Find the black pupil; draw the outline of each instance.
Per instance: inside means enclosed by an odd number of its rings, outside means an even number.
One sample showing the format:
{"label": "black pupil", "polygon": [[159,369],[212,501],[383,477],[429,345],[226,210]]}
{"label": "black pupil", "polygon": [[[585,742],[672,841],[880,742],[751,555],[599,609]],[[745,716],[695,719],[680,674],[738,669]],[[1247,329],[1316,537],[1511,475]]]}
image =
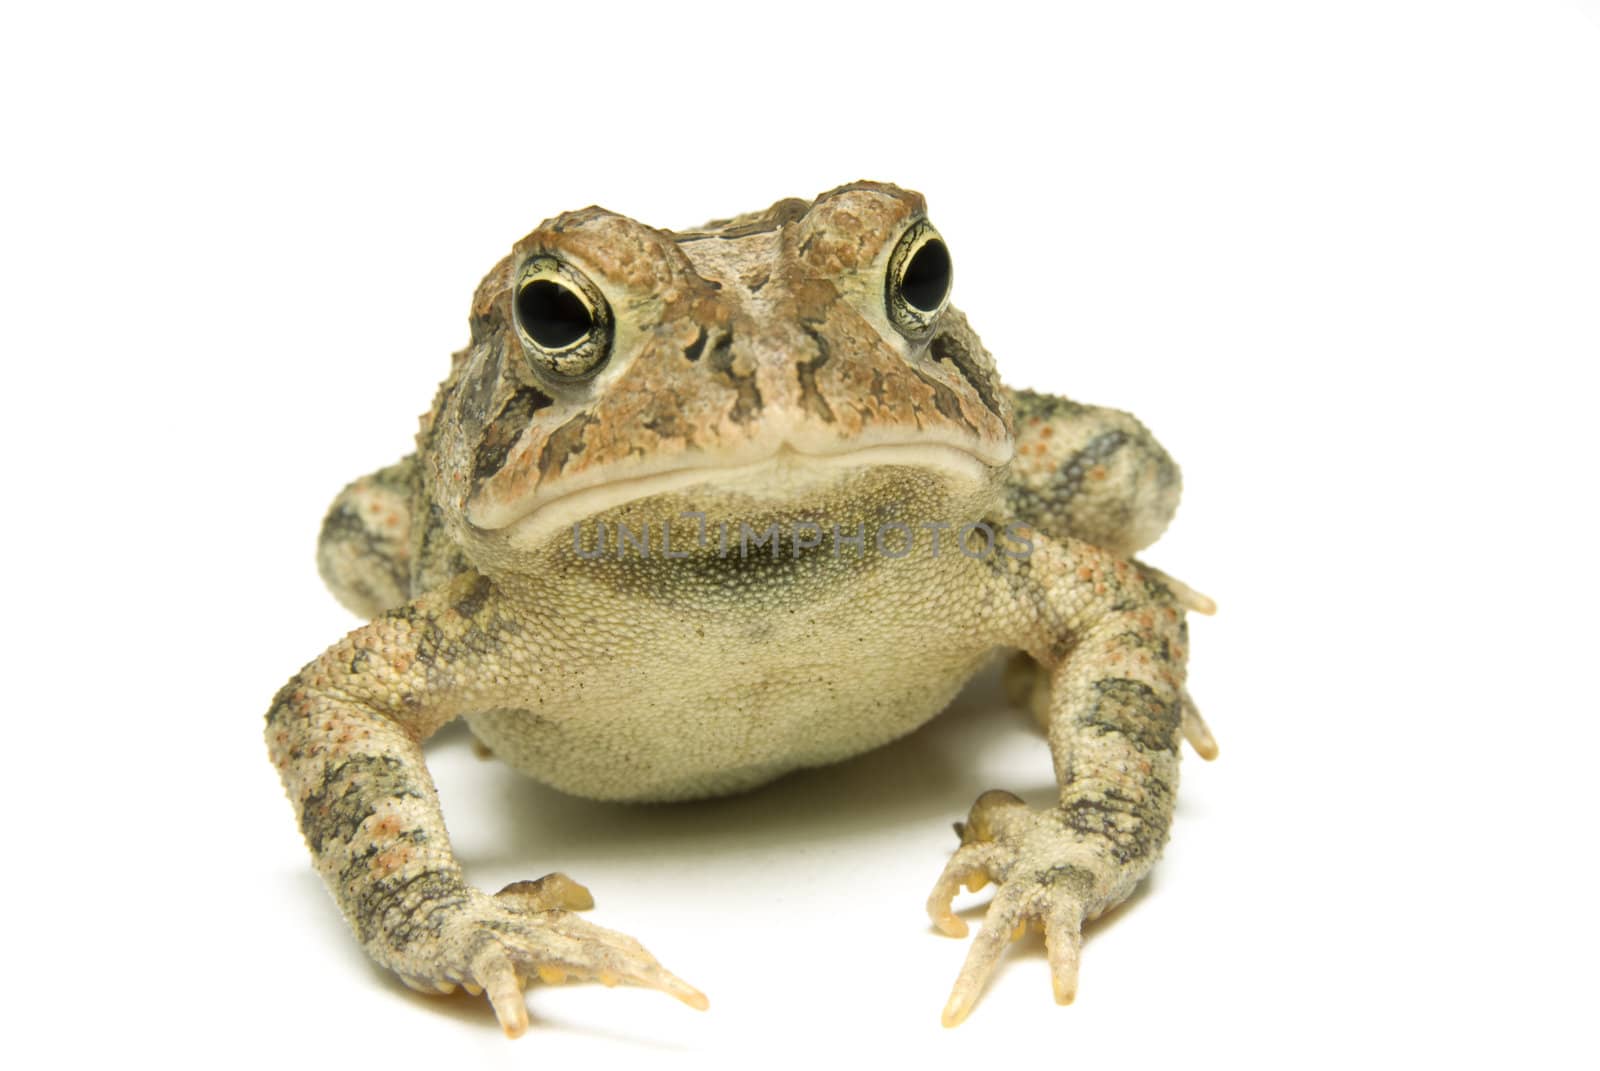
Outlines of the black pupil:
{"label": "black pupil", "polygon": [[924,312],[935,312],[943,302],[949,290],[951,279],[951,261],[944,243],[937,239],[930,239],[914,254],[906,268],[901,284],[902,296],[912,307]]}
{"label": "black pupil", "polygon": [[582,300],[569,288],[548,280],[536,280],[523,287],[517,298],[517,311],[524,331],[540,346],[550,349],[559,349],[577,342],[593,329],[593,318]]}

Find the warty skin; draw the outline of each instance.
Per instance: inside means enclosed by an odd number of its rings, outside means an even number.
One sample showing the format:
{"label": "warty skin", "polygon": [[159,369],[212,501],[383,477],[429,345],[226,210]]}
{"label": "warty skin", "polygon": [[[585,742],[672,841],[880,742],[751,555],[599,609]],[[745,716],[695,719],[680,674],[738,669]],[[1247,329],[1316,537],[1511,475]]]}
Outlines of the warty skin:
{"label": "warty skin", "polygon": [[[558,873],[490,895],[467,884],[451,851],[421,741],[458,716],[495,755],[561,790],[601,799],[679,799],[741,791],[796,768],[836,761],[899,738],[939,712],[967,679],[998,652],[1020,651],[1007,683],[1046,726],[1060,790],[1058,806],[1036,813],[1004,791],[982,795],[961,827],[961,843],[927,901],[931,919],[953,937],[967,930],[949,907],[960,884],[998,888],[943,1014],[949,1025],[968,1014],[1010,934],[1030,920],[1043,927],[1057,1000],[1075,995],[1082,924],[1125,899],[1156,860],[1171,822],[1182,734],[1208,757],[1216,748],[1184,691],[1185,609],[1210,610],[1207,600],[1128,557],[1160,535],[1178,505],[1178,468],[1130,415],[1006,387],[963,316],[948,305],[949,267],[920,195],[876,183],[858,183],[687,233],[663,232],[596,208],[556,217],[522,240],[478,287],[469,346],[456,355],[410,456],[347,487],[325,521],[318,565],[341,601],[371,620],[309,664],[278,693],[267,717],[267,740],[319,872],[367,952],[419,990],[484,990],[508,1035],[526,1030],[525,984],[578,977],[653,986],[703,1008],[705,996],[660,966],[637,942],[574,915],[592,903],[584,887]],[[741,555],[692,537],[700,523],[790,532],[805,522],[866,534],[860,552],[828,542]],[[578,532],[672,531],[674,554],[584,554]],[[983,555],[951,535],[969,523],[1022,537]],[[886,555],[874,536],[888,522],[911,537]]]}

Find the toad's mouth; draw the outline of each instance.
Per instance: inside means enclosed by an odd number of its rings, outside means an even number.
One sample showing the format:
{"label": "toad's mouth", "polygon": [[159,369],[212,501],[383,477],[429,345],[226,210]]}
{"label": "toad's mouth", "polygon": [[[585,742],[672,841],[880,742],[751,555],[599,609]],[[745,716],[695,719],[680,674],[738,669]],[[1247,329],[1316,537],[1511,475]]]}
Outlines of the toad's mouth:
{"label": "toad's mouth", "polygon": [[984,484],[1010,456],[988,455],[962,445],[923,441],[914,443],[881,443],[832,452],[808,452],[786,442],[762,456],[745,459],[707,455],[702,458],[677,458],[670,467],[644,472],[634,471],[565,491],[558,483],[520,501],[494,504],[472,503],[467,517],[477,527],[501,531],[517,544],[530,545],[552,532],[641,499],[678,492],[701,485],[714,485],[715,493],[776,502],[803,500],[810,490],[835,482],[851,469],[899,467],[935,475],[958,487],[974,487]]}

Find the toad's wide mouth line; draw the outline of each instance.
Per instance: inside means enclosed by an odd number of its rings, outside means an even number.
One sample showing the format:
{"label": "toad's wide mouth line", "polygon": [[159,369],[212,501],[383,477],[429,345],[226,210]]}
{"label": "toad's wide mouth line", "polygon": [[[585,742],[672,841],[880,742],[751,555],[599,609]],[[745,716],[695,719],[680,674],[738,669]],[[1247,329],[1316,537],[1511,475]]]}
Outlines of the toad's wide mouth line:
{"label": "toad's wide mouth line", "polygon": [[959,445],[920,442],[876,444],[837,452],[806,452],[785,443],[764,456],[744,462],[688,464],[602,482],[569,491],[535,495],[519,506],[480,510],[469,507],[469,519],[479,528],[508,531],[516,541],[525,541],[637,500],[712,482],[739,486],[756,495],[766,491],[783,498],[790,481],[763,481],[761,477],[789,465],[824,478],[832,470],[899,466],[940,472],[963,482],[982,482],[998,463]]}

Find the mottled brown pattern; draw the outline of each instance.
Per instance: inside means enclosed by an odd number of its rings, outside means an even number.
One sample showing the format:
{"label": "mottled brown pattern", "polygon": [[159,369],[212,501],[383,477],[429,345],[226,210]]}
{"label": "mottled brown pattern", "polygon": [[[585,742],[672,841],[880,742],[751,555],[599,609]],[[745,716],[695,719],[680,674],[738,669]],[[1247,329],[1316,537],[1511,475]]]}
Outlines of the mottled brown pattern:
{"label": "mottled brown pattern", "polygon": [[1001,390],[1015,411],[1016,453],[1008,495],[1011,510],[1030,517],[1044,532],[1058,538],[1070,535],[1128,556],[1157,540],[1175,514],[1181,490],[1180,472],[1168,454],[1136,418],[1121,411],[1084,405],[1058,397],[1008,388]]}
{"label": "mottled brown pattern", "polygon": [[[1154,863],[1172,822],[1180,734],[1209,758],[1216,746],[1183,689],[1187,642],[1182,611],[1210,606],[1175,580],[1125,558],[1164,529],[1177,504],[1178,470],[1146,430],[1128,415],[1000,386],[994,363],[960,312],[942,302],[909,324],[895,273],[929,225],[921,195],[864,181],[687,232],[659,231],[595,207],[545,222],[485,277],[472,303],[471,333],[419,428],[414,456],[351,485],[333,504],[319,544],[319,563],[336,595],[371,620],[302,669],[277,695],[267,716],[266,739],[318,870],[368,953],[418,990],[484,992],[509,1035],[527,1028],[522,986],[577,977],[653,986],[701,1008],[706,998],[661,967],[637,942],[577,918],[592,898],[561,873],[487,894],[470,885],[452,853],[420,741],[458,716],[498,757],[566,791],[606,799],[676,799],[732,792],[890,742],[928,720],[996,650],[1024,651],[1007,681],[1046,726],[1060,790],[1058,805],[1036,813],[1006,791],[980,797],[927,907],[942,932],[965,933],[949,902],[960,884],[998,888],[944,1013],[948,1024],[967,1015],[1012,931],[1030,919],[1044,928],[1057,999],[1073,998],[1082,923],[1123,900]],[[515,287],[530,257],[558,258],[556,272],[606,303],[569,321],[600,364],[566,360],[517,321]],[[887,519],[904,527],[904,554],[885,555],[871,534],[845,555],[793,538],[797,524],[867,533]],[[949,534],[981,520],[1028,553],[968,556]],[[728,531],[760,539],[752,553],[725,552]],[[586,554],[575,551],[568,525],[584,525]],[[674,555],[653,551],[671,525]]]}
{"label": "mottled brown pattern", "polygon": [[403,604],[411,593],[413,504],[422,487],[414,454],[398,462],[354,482],[344,489],[329,508],[319,537],[317,559],[320,574],[342,604],[360,616],[369,617]]}
{"label": "mottled brown pattern", "polygon": [[[450,502],[477,527],[501,528],[566,491],[657,470],[676,457],[736,453],[757,460],[787,442],[807,451],[833,452],[865,437],[905,442],[935,434],[952,443],[972,444],[998,463],[1009,449],[1008,411],[995,403],[993,363],[959,314],[950,309],[932,354],[929,343],[884,333],[880,307],[884,265],[897,238],[923,211],[920,196],[862,182],[823,195],[811,204],[790,199],[761,214],[679,235],[655,230],[597,208],[564,214],[531,233],[485,279],[473,304],[476,344],[456,367],[437,408],[451,413],[462,434],[473,433],[471,415],[532,387],[556,400],[530,420],[496,472],[455,459],[476,443],[443,443],[430,470],[436,497]],[[564,381],[519,354],[518,334],[511,326],[517,265],[534,256],[560,256],[588,275],[619,318],[611,356],[594,380]],[[576,419],[585,429],[581,451],[551,441],[570,436]],[[862,381],[876,374],[901,379],[875,392],[862,390]],[[641,427],[656,432],[648,450],[639,451]],[[759,419],[768,405],[781,408],[783,420]],[[844,427],[834,420],[841,407],[855,411]]]}

